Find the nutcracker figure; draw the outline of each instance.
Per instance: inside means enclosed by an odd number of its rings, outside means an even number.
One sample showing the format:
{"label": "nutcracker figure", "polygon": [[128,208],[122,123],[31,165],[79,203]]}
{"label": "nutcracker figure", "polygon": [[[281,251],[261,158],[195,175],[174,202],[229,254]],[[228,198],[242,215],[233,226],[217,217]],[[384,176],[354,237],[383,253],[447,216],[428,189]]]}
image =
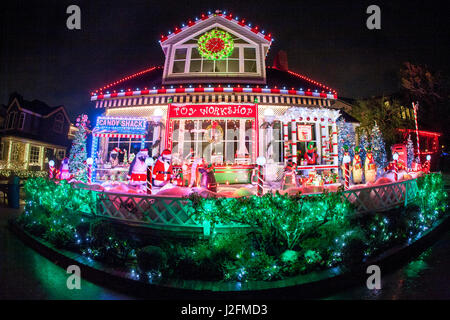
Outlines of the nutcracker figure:
{"label": "nutcracker figure", "polygon": [[368,146],[367,149],[366,158],[364,164],[364,174],[366,183],[368,182],[373,183],[376,181],[376,177],[377,169],[376,164],[374,160],[371,146]]}
{"label": "nutcracker figure", "polygon": [[212,164],[207,164],[203,159],[203,164],[198,170],[201,175],[200,181],[200,185],[201,187],[213,192],[217,192],[217,185],[214,173],[214,168]]}
{"label": "nutcracker figure", "polygon": [[357,145],[354,149],[355,155],[353,159],[352,166],[352,170],[353,182],[354,184],[358,184],[362,183],[363,168],[362,167],[362,160],[360,154],[360,149]]}
{"label": "nutcracker figure", "polygon": [[152,180],[154,185],[158,187],[162,187],[171,181],[173,172],[172,165],[172,156],[170,150],[165,149],[158,158],[154,165],[153,170]]}

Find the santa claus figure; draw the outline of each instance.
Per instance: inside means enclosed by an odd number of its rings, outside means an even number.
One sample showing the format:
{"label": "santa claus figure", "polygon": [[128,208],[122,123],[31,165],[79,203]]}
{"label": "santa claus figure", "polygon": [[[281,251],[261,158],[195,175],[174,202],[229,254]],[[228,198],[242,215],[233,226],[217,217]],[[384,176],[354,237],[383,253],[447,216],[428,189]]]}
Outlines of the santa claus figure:
{"label": "santa claus figure", "polygon": [[147,149],[141,149],[137,154],[133,161],[130,165],[129,171],[128,178],[131,184],[145,184],[147,180],[147,168],[146,159],[149,157]]}
{"label": "santa claus figure", "polygon": [[119,153],[123,152],[121,150],[121,149],[116,147],[116,148],[113,149],[110,154],[110,158],[111,168],[113,168],[119,165]]}
{"label": "santa claus figure", "polygon": [[69,159],[66,157],[62,160],[59,172],[59,179],[64,180],[69,180],[71,177],[71,175],[69,171]]}
{"label": "santa claus figure", "polygon": [[366,158],[364,164],[364,174],[366,183],[368,182],[373,183],[376,181],[376,177],[377,169],[376,164],[373,157],[372,149],[369,145],[367,148]]}
{"label": "santa claus figure", "polygon": [[357,145],[354,149],[355,155],[352,162],[352,170],[353,182],[354,184],[358,184],[362,183],[363,168],[362,167],[362,160],[360,154],[360,149]]}
{"label": "santa claus figure", "polygon": [[173,171],[172,166],[172,158],[170,150],[165,149],[158,158],[153,167],[152,178],[153,184],[158,187],[161,187],[169,183],[172,178]]}
{"label": "santa claus figure", "polygon": [[310,142],[307,147],[307,151],[305,154],[305,158],[307,162],[308,165],[315,165],[317,161],[318,156],[312,142]]}

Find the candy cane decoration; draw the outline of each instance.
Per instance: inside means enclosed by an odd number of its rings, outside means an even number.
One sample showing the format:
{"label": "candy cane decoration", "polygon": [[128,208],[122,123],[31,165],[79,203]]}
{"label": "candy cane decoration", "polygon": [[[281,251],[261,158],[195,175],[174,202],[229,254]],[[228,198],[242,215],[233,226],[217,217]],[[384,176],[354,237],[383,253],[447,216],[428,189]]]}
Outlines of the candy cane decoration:
{"label": "candy cane decoration", "polygon": [[89,184],[93,183],[92,182],[92,172],[93,158],[89,158],[86,160],[87,166],[87,179]]}
{"label": "candy cane decoration", "polygon": [[394,181],[398,182],[398,156],[399,156],[397,152],[396,153],[395,152],[393,156],[394,162]]}
{"label": "candy cane decoration", "polygon": [[257,192],[258,197],[263,195],[263,185],[264,181],[263,174],[263,166],[265,165],[266,161],[265,157],[261,156],[257,158],[258,172]]}
{"label": "candy cane decoration", "polygon": [[150,157],[148,157],[145,161],[145,162],[147,166],[147,173],[146,186],[146,190],[147,194],[152,194],[152,167],[154,163],[154,159]]}
{"label": "candy cane decoration", "polygon": [[53,160],[50,160],[49,163],[49,179],[57,178],[55,176],[55,169],[54,164],[55,164]]}
{"label": "candy cane decoration", "polygon": [[349,189],[350,183],[350,167],[349,169],[351,159],[349,155],[344,155],[343,159],[344,165],[344,187],[346,190]]}
{"label": "candy cane decoration", "polygon": [[414,115],[416,131],[417,147],[418,160],[420,164],[420,149],[419,136],[417,111],[418,107],[418,102],[416,105],[414,102],[412,103],[413,107]]}

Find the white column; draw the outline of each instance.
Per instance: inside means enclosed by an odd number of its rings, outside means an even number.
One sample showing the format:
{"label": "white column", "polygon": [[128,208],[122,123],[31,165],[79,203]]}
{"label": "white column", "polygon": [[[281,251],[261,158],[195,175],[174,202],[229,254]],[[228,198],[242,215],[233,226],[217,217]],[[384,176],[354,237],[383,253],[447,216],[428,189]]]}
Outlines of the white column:
{"label": "white column", "polygon": [[326,143],[328,136],[328,127],[325,122],[321,122],[320,124],[321,128],[321,141],[322,147],[321,145],[322,155],[322,164],[327,164],[328,160],[328,155],[329,153],[327,149],[327,143]]}
{"label": "white column", "polygon": [[292,148],[292,161],[296,163],[297,163],[297,132],[296,121],[297,120],[293,119],[291,121],[291,130],[292,140],[291,144]]}
{"label": "white column", "polygon": [[336,121],[333,121],[332,124],[332,142],[333,152],[329,155],[332,157],[333,161],[333,165],[338,166],[338,141],[337,128]]}
{"label": "white column", "polygon": [[[273,121],[272,124],[265,130],[267,130],[266,135],[266,143],[267,153],[266,158],[269,159],[273,158],[273,143],[274,139],[273,134]],[[270,145],[267,149],[267,146],[270,142]]]}
{"label": "white column", "polygon": [[288,145],[288,126],[287,122],[284,121],[283,124],[283,129],[284,147],[284,162],[286,165],[287,161],[287,155],[289,146]]}
{"label": "white column", "polygon": [[238,155],[239,157],[243,157],[246,153],[245,142],[245,119],[240,119],[239,122],[239,140]]}
{"label": "white column", "polygon": [[183,155],[184,151],[184,145],[185,127],[185,121],[187,120],[182,119],[179,123],[179,127],[178,146],[178,152],[181,163],[184,159]]}
{"label": "white column", "polygon": [[319,119],[315,122],[315,128],[316,144],[316,149],[321,161],[322,161],[322,149],[321,134],[321,130],[320,125],[321,127],[320,119]]}

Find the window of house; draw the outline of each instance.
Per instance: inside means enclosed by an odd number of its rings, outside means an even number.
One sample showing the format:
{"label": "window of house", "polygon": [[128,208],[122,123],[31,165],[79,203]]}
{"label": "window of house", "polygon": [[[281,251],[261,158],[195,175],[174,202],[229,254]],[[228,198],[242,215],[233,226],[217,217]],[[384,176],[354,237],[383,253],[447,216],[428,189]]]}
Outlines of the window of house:
{"label": "window of house", "polygon": [[180,48],[175,50],[174,60],[172,72],[175,73],[184,73],[185,69],[186,60],[187,48]]}
{"label": "window of house", "polygon": [[18,129],[23,130],[24,128],[25,118],[25,114],[26,113],[22,112],[19,117],[19,120]]}
{"label": "window of house", "polygon": [[21,150],[20,143],[15,142],[12,144],[11,151],[11,161],[19,161],[20,159],[21,154]]}
{"label": "window of house", "polygon": [[65,150],[63,149],[59,149],[57,152],[57,159],[60,160],[64,159],[65,155]]}
{"label": "window of house", "polygon": [[255,73],[256,71],[256,49],[254,48],[244,48],[244,72],[248,72]]}
{"label": "window of house", "polygon": [[13,112],[9,114],[8,117],[7,125],[7,129],[12,129],[14,126],[14,124],[17,112]]}
{"label": "window of house", "polygon": [[30,164],[34,164],[39,163],[40,151],[40,147],[36,146],[30,146],[29,160]]}
{"label": "window of house", "polygon": [[64,116],[60,113],[58,114],[57,114],[54,121],[54,125],[53,127],[54,131],[58,133],[62,133],[64,124]]}

